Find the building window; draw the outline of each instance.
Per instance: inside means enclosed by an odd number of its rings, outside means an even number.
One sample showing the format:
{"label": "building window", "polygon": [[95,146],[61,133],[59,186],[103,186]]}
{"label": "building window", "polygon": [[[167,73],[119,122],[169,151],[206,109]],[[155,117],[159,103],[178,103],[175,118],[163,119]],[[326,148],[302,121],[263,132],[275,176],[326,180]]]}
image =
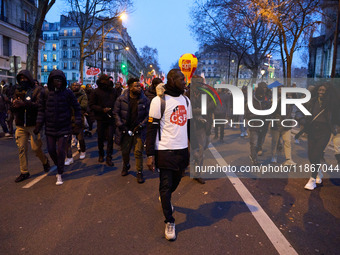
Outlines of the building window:
{"label": "building window", "polygon": [[67,51],[63,51],[63,58],[67,58]]}
{"label": "building window", "polygon": [[56,44],[52,44],[52,50],[55,51],[56,51]]}
{"label": "building window", "polygon": [[72,40],[72,47],[75,47],[76,45],[76,40]]}
{"label": "building window", "polygon": [[57,34],[53,34],[53,40],[58,40]]}
{"label": "building window", "polygon": [[11,55],[10,42],[10,38],[5,36],[3,36],[3,55],[5,56],[9,56]]}
{"label": "building window", "polygon": [[57,65],[53,65],[53,70],[57,70]]}
{"label": "building window", "polygon": [[56,54],[53,54],[53,62],[56,62],[57,60]]}
{"label": "building window", "polygon": [[72,80],[76,80],[76,73],[72,73]]}
{"label": "building window", "polygon": [[67,30],[65,28],[64,32],[64,36],[67,36]]}
{"label": "building window", "polygon": [[47,54],[44,54],[43,57],[43,61],[46,62],[47,60]]}
{"label": "building window", "polygon": [[67,47],[67,40],[63,40],[63,47]]}
{"label": "building window", "polygon": [[110,54],[106,54],[106,61],[110,61]]}
{"label": "building window", "polygon": [[7,22],[7,1],[3,0],[0,0],[0,20],[4,20],[3,21]]}
{"label": "building window", "polygon": [[76,69],[76,65],[77,66],[76,62],[72,62],[72,69]]}
{"label": "building window", "polygon": [[76,58],[77,56],[77,51],[73,50],[72,53],[72,58]]}
{"label": "building window", "polygon": [[102,55],[100,51],[98,54],[98,59],[101,59],[102,57]]}
{"label": "building window", "polygon": [[64,62],[63,68],[64,67],[63,69],[67,69],[67,62]]}
{"label": "building window", "polygon": [[76,29],[73,29],[72,32],[72,36],[76,36]]}
{"label": "building window", "polygon": [[29,13],[26,11],[24,11],[24,20],[27,24],[29,21]]}
{"label": "building window", "polygon": [[47,72],[48,70],[47,65],[44,65],[44,72]]}

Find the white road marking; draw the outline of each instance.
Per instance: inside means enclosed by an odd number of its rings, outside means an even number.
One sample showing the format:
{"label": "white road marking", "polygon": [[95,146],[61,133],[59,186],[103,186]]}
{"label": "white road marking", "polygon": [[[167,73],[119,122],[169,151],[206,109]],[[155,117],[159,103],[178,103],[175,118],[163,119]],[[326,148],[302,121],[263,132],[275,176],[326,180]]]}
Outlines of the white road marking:
{"label": "white road marking", "polygon": [[[287,254],[291,255],[298,254],[292,246],[280,231],[263,209],[260,205],[248,190],[235,173],[230,172],[226,173],[229,180],[232,184],[238,193],[246,204],[252,214],[271,242],[278,252],[280,254]],[[227,162],[223,158],[213,145],[210,142],[209,147],[212,154],[220,166],[228,166]]]}
{"label": "white road marking", "polygon": [[[40,181],[44,178],[51,172],[55,171],[57,168],[56,166],[52,166],[50,170],[48,171],[50,172],[44,173],[44,174],[37,177],[30,182],[28,183],[24,186],[21,188],[29,188],[31,187]],[[79,152],[74,152],[76,153],[73,153],[72,157],[75,157],[78,153]]]}

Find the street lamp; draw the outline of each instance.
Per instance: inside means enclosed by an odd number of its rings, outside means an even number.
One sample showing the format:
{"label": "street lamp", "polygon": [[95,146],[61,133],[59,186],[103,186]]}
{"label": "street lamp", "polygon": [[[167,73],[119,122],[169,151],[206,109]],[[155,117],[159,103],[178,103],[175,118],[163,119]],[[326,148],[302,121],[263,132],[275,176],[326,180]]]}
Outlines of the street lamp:
{"label": "street lamp", "polygon": [[123,22],[124,21],[127,19],[127,15],[124,11],[120,16],[120,18]]}
{"label": "street lamp", "polygon": [[263,75],[265,74],[265,70],[264,69],[260,69],[262,70],[260,71],[262,76],[262,82],[263,80]]}

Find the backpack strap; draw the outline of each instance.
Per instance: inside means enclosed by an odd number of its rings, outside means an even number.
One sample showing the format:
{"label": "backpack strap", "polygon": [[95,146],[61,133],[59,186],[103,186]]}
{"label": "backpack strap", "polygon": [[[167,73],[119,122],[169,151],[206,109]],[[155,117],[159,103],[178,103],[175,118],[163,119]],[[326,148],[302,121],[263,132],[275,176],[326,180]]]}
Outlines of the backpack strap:
{"label": "backpack strap", "polygon": [[[161,103],[160,107],[161,113],[160,122],[164,114],[165,110],[166,103],[164,94],[163,96],[160,96]],[[160,124],[159,122],[159,127],[158,131],[159,141],[161,141],[161,133]]]}

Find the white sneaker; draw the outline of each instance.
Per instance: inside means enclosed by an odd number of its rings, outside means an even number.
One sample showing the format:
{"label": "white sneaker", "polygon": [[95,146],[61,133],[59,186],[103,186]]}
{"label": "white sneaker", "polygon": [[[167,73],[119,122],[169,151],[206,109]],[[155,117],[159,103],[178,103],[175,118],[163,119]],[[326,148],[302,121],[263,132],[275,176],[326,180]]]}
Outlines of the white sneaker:
{"label": "white sneaker", "polygon": [[271,160],[271,163],[277,163],[277,156],[273,156]]}
{"label": "white sneaker", "polygon": [[240,135],[240,137],[244,137],[245,135],[243,131]]}
{"label": "white sneaker", "polygon": [[5,133],[5,137],[10,137],[10,133]]}
{"label": "white sneaker", "polygon": [[74,163],[74,162],[73,158],[66,158],[64,165],[68,166],[69,165]]}
{"label": "white sneaker", "polygon": [[86,152],[80,152],[80,158],[79,156],[80,160],[83,160],[85,158],[86,154]]}
{"label": "white sneaker", "polygon": [[245,138],[246,137],[248,137],[248,134],[246,130],[244,133]]}
{"label": "white sneaker", "polygon": [[295,144],[300,144],[299,139],[295,139]]}
{"label": "white sneaker", "polygon": [[168,240],[175,240],[176,238],[175,227],[175,223],[172,223],[168,222],[167,224],[166,222],[165,231],[165,238]]}
{"label": "white sneaker", "polygon": [[62,178],[60,174],[58,174],[56,175],[57,179],[56,185],[62,185],[63,183]]}
{"label": "white sneaker", "polygon": [[321,184],[322,182],[322,180],[323,176],[322,171],[319,171],[317,176],[316,179],[316,184]]}
{"label": "white sneaker", "polygon": [[296,165],[296,164],[293,160],[289,159],[287,160],[282,164],[285,166],[287,166]]}
{"label": "white sneaker", "polygon": [[315,179],[311,177],[310,177],[309,181],[307,183],[304,187],[305,189],[310,190],[314,190],[316,187],[316,179]]}

